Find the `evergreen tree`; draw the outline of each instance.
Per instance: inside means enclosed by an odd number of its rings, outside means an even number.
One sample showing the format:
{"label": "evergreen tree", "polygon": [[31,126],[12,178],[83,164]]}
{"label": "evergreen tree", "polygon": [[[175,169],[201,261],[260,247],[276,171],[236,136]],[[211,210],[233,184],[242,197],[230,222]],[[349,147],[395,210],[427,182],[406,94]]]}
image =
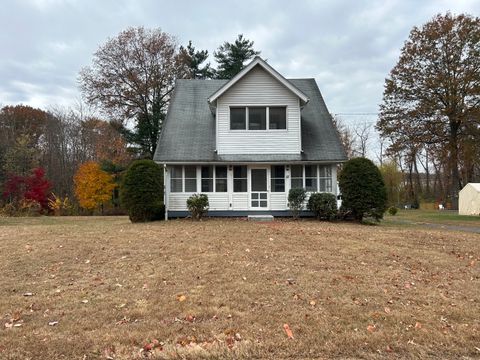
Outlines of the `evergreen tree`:
{"label": "evergreen tree", "polygon": [[218,68],[216,74],[216,79],[232,79],[236,74],[242,70],[247,61],[260,54],[260,51],[255,51],[253,48],[254,42],[244,38],[240,33],[234,43],[230,43],[226,42],[218,48],[218,50],[214,52],[214,56],[218,64]]}
{"label": "evergreen tree", "polygon": [[180,54],[181,60],[185,67],[185,73],[184,77],[192,79],[209,79],[213,78],[215,74],[215,70],[211,67],[210,63],[206,63],[203,67],[202,65],[208,58],[208,50],[199,50],[197,51],[190,40],[186,48],[182,46],[180,48]]}

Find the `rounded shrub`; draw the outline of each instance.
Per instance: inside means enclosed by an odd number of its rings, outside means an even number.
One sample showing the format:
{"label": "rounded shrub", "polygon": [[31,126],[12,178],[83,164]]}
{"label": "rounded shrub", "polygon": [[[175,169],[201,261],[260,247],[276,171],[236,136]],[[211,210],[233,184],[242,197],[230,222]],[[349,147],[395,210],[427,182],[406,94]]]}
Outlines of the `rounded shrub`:
{"label": "rounded shrub", "polygon": [[392,206],[388,208],[388,212],[391,216],[395,216],[397,214],[398,210],[398,208],[394,206]]}
{"label": "rounded shrub", "polygon": [[293,188],[289,190],[288,199],[288,205],[292,213],[294,219],[297,219],[299,217],[300,213],[303,208],[303,203],[305,202],[307,194],[306,193],[305,189],[301,188]]}
{"label": "rounded shrub", "polygon": [[200,220],[207,212],[209,207],[209,203],[208,196],[205,194],[194,194],[188,198],[187,201],[187,207],[190,212],[192,215],[192,219],[195,220]]}
{"label": "rounded shrub", "polygon": [[386,207],[387,200],[385,183],[379,170],[372,161],[365,158],[355,158],[346,162],[338,178],[339,184],[342,194],[342,212],[350,214],[357,220],[361,221],[366,217],[371,217],[378,221],[383,218]]}
{"label": "rounded shrub", "polygon": [[145,222],[160,219],[164,211],[163,196],[163,171],[161,167],[152,160],[137,160],[129,166],[123,178],[120,189],[120,198],[122,206],[126,209],[132,222]]}
{"label": "rounded shrub", "polygon": [[309,210],[315,214],[318,219],[327,220],[333,220],[337,214],[337,206],[336,195],[329,193],[312,193],[308,201],[307,206]]}

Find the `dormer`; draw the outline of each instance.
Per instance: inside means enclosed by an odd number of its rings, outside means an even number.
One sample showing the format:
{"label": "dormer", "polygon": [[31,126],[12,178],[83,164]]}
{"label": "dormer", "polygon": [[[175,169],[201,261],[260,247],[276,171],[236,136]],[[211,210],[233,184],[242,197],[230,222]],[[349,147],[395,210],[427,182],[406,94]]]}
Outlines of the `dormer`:
{"label": "dormer", "polygon": [[209,105],[214,108],[216,121],[216,150],[219,155],[226,154],[300,154],[302,150],[301,131],[301,108],[308,102],[309,98],[262,59],[257,57],[233,78],[227,82],[208,98]]}

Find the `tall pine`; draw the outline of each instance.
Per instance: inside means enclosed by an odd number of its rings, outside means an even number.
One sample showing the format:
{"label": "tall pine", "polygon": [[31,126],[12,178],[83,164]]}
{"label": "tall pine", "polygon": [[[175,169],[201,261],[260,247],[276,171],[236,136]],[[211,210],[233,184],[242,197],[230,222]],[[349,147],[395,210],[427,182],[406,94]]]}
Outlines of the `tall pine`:
{"label": "tall pine", "polygon": [[246,62],[250,60],[255,56],[260,54],[260,51],[255,51],[253,48],[254,42],[244,38],[240,33],[234,43],[225,42],[214,52],[214,56],[218,65],[218,67],[215,78],[220,79],[232,79],[236,74],[242,70]]}

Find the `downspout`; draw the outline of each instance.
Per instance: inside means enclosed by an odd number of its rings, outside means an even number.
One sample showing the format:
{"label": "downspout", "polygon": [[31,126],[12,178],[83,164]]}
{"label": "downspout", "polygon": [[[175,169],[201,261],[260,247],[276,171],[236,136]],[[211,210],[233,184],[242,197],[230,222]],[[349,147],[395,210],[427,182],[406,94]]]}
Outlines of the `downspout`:
{"label": "downspout", "polygon": [[166,164],[163,164],[163,169],[164,185],[163,183],[164,191],[163,198],[165,210],[165,221],[168,221],[168,215],[167,196],[167,187],[166,185],[167,181],[166,177],[167,175]]}

